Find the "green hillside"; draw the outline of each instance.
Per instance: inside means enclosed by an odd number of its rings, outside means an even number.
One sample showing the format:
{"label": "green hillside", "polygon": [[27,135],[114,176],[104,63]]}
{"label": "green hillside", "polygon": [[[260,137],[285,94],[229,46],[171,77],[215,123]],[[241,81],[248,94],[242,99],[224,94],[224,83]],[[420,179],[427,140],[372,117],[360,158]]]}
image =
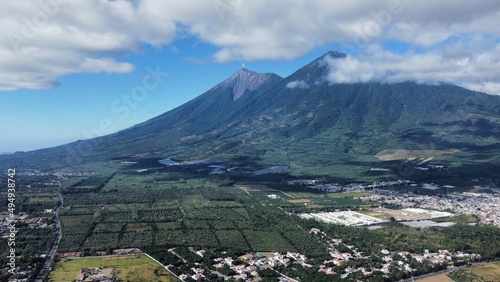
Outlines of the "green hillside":
{"label": "green hillside", "polygon": [[[89,140],[79,141],[58,147],[0,157],[2,165],[47,169],[53,169],[100,161],[154,158],[171,158],[183,160],[224,157],[252,166],[289,165],[291,174],[296,176],[313,175],[346,179],[386,179],[401,178],[401,166],[439,165],[447,167],[447,174],[443,176],[441,172],[431,175],[450,178],[463,177],[486,177],[499,179],[493,171],[500,169],[500,97],[474,92],[450,84],[381,83],[330,84],[324,79],[328,69],[322,56],[285,79],[274,74],[254,91],[245,93],[240,99],[233,100],[232,87],[215,87],[190,102],[150,120],[114,134]],[[388,174],[374,174],[369,172],[372,167],[391,169]],[[341,53],[329,52],[324,56],[343,57]],[[290,88],[291,83],[301,81],[301,87]]]}

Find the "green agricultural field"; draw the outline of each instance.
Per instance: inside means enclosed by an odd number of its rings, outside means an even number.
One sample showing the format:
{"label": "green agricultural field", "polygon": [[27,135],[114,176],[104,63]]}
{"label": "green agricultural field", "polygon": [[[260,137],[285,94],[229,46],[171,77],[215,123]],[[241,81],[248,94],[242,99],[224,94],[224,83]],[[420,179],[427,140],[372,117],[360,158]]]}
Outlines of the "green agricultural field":
{"label": "green agricultural field", "polygon": [[[324,254],[320,243],[315,242],[287,211],[300,208],[311,209],[326,207],[330,208],[354,206],[362,203],[352,197],[371,195],[370,193],[322,194],[295,192],[283,192],[272,187],[281,184],[275,182],[258,181],[226,186],[219,184],[217,178],[189,171],[172,171],[151,169],[155,173],[139,174],[135,170],[108,172],[108,177],[99,176],[65,182],[71,187],[85,186],[89,189],[74,190],[79,193],[64,194],[65,205],[61,212],[63,235],[59,251],[106,251],[110,249],[135,247],[142,248],[167,248],[185,246],[200,248],[213,248],[236,251],[301,251],[315,256]],[[267,196],[275,193],[276,199]]]}
{"label": "green agricultural field", "polygon": [[250,247],[247,243],[246,239],[245,238],[239,231],[235,230],[221,230],[216,232],[217,237],[221,245],[225,246],[230,249],[235,250],[246,250],[250,249]]}
{"label": "green agricultural field", "polygon": [[[138,174],[135,170],[117,171],[92,178],[67,181],[68,189],[82,187],[64,195],[64,206],[60,212],[63,236],[58,251],[80,251],[86,256],[102,251],[108,252],[120,248],[138,248],[152,255],[164,264],[183,265],[182,260],[168,250],[173,248],[190,262],[204,262],[216,253],[223,252],[227,255],[240,255],[247,252],[298,252],[318,262],[330,257],[319,236],[309,234],[310,228],[319,228],[332,238],[340,238],[347,244],[356,245],[365,254],[376,254],[390,245],[395,251],[404,250],[422,252],[426,249],[433,251],[443,249],[479,252],[486,260],[498,257],[496,241],[475,238],[496,238],[498,231],[487,226],[470,226],[465,224],[477,219],[466,216],[456,216],[451,218],[458,226],[442,229],[416,229],[397,224],[387,223],[379,230],[341,226],[302,219],[293,214],[303,212],[360,209],[365,213],[380,218],[385,217],[383,213],[370,210],[371,203],[365,203],[356,198],[373,194],[364,192],[348,193],[317,193],[304,187],[291,187],[283,180],[237,178],[234,183],[223,182],[218,178],[196,170],[170,168],[177,171],[160,170],[145,174]],[[171,276],[154,277],[164,270],[159,267],[130,264],[126,266],[114,266],[122,281],[170,281]],[[69,263],[76,260],[62,260],[51,277],[51,281],[70,281],[76,278],[80,266],[75,266],[68,275]],[[46,193],[33,198],[33,204],[54,199],[53,195]],[[193,252],[202,249],[210,255],[203,258]],[[105,262],[97,261],[98,266],[106,266]],[[462,275],[480,275],[467,272]],[[278,197],[268,197],[273,194]]]}
{"label": "green agricultural field", "polygon": [[66,178],[62,180],[61,181],[61,185],[63,188],[70,187],[74,185],[87,178],[82,176],[80,177],[72,177]]}
{"label": "green agricultural field", "polygon": [[276,231],[272,232],[268,231],[258,231],[246,230],[242,232],[250,245],[253,251],[257,252],[268,251],[279,251],[277,252],[286,251],[296,251],[296,250],[287,239],[283,237],[280,233]]}
{"label": "green agricultural field", "polygon": [[74,215],[72,216],[60,216],[63,237],[62,238],[59,246],[60,250],[73,251],[79,249],[82,243],[91,230],[93,225],[94,218],[93,215]]}
{"label": "green agricultural field", "polygon": [[105,268],[114,268],[117,278],[123,281],[130,281],[145,282],[158,281],[163,282],[180,281],[163,267],[144,254],[131,256],[86,258],[64,259],[56,263],[52,272],[50,273],[48,281],[58,282],[73,281],[77,278],[81,268],[90,268],[94,267]]}
{"label": "green agricultural field", "polygon": [[109,248],[114,249],[118,247],[119,233],[93,233],[88,237],[86,238],[82,248],[86,248],[96,250],[105,250]]}
{"label": "green agricultural field", "polygon": [[156,223],[155,224],[156,228],[161,231],[164,230],[175,230],[183,228],[181,222],[158,222]]}
{"label": "green agricultural field", "polygon": [[152,229],[152,228],[151,224],[147,223],[128,223],[126,226],[126,232],[138,232],[151,231]]}

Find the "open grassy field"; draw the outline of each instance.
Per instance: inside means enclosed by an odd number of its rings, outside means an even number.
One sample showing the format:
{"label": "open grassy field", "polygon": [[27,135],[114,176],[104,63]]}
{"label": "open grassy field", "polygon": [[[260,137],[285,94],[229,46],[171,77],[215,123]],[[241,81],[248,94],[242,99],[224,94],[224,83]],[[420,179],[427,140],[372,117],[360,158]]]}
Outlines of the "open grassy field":
{"label": "open grassy field", "polygon": [[384,161],[398,160],[402,160],[420,158],[428,161],[429,157],[431,159],[439,156],[443,154],[453,154],[459,151],[455,149],[443,150],[413,150],[397,149],[395,150],[385,150],[378,153],[374,156],[377,158]]}
{"label": "open grassy field", "polygon": [[116,277],[124,281],[142,281],[146,282],[157,281],[161,282],[180,281],[160,265],[145,255],[141,254],[132,256],[85,258],[65,259],[58,262],[55,266],[49,277],[49,281],[57,282],[72,281],[78,276],[81,268],[89,268],[93,267],[108,268],[114,268],[116,273]]}
{"label": "open grassy field", "polygon": [[469,268],[462,269],[448,273],[448,277],[449,277],[455,281],[476,281],[481,282],[500,281],[500,262],[493,262],[495,263],[484,264],[486,265],[477,266]]}
{"label": "open grassy field", "polygon": [[487,282],[500,281],[500,262],[495,262],[484,265],[467,268],[462,269],[446,273],[443,273],[416,280],[418,282],[449,282],[468,281]]}
{"label": "open grassy field", "polygon": [[312,201],[309,199],[294,199],[292,200],[288,200],[288,202],[293,203],[309,203]]}
{"label": "open grassy field", "polygon": [[481,266],[475,267],[468,270],[487,281],[500,281],[500,262],[495,262],[497,263],[493,263]]}
{"label": "open grassy field", "polygon": [[448,277],[446,273],[442,273],[442,274],[435,275],[421,279],[415,280],[418,282],[455,282],[455,281]]}
{"label": "open grassy field", "polygon": [[276,192],[277,190],[264,185],[238,185],[238,187],[248,193],[251,192],[261,191],[268,192]]}

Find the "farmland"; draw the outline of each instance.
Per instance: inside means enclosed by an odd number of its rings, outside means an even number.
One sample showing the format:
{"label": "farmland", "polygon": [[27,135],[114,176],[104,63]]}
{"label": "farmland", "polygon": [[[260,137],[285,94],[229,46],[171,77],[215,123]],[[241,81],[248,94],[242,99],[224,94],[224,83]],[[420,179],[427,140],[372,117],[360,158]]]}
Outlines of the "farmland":
{"label": "farmland", "polygon": [[[480,253],[486,260],[498,257],[495,249],[486,244],[491,241],[476,239],[485,237],[492,238],[499,235],[497,230],[484,226],[469,226],[470,216],[459,216],[454,220],[457,226],[444,229],[408,227],[395,222],[389,222],[391,217],[405,220],[452,215],[435,211],[412,209],[391,209],[377,201],[360,199],[380,195],[356,188],[347,193],[332,193],[289,183],[275,176],[255,178],[227,175],[209,175],[202,165],[189,166],[157,167],[150,162],[119,166],[115,163],[105,169],[90,173],[78,173],[59,179],[64,202],[59,214],[63,235],[58,250],[64,258],[66,253],[78,252],[85,256],[97,256],[110,255],[117,249],[138,248],[151,255],[178,275],[185,274],[194,275],[192,268],[201,264],[206,271],[204,275],[218,275],[212,273],[215,258],[230,257],[234,259],[246,253],[298,253],[307,257],[307,263],[317,267],[331,256],[328,244],[322,237],[311,234],[311,228],[324,230],[326,235],[356,247],[365,254],[378,257],[383,249],[390,247],[390,252],[405,251],[421,253],[428,249],[432,252],[444,250]],[[320,213],[339,214],[338,219],[343,221],[353,219],[354,223],[368,216],[375,217],[380,229],[368,230],[362,227],[344,226],[312,220],[301,219],[298,215]],[[55,204],[57,200],[50,185],[48,190],[28,194],[22,204],[34,207],[40,203]],[[436,270],[416,264],[419,273],[428,273]],[[364,257],[358,262],[337,267],[340,274],[345,268],[363,263]],[[53,239],[39,241],[49,247]],[[288,265],[287,270],[293,273],[295,265]],[[394,270],[393,277],[400,277],[401,273]],[[380,268],[379,263],[365,261],[369,263]],[[343,246],[339,246],[342,252],[349,251]],[[202,249],[206,255],[197,254]],[[41,231],[34,229],[29,234]]]}
{"label": "farmland", "polygon": [[431,276],[416,280],[419,282],[438,282],[471,281],[479,281],[477,282],[486,281],[500,281],[500,262],[495,262],[477,266],[469,267],[456,270],[449,272]]}
{"label": "farmland", "polygon": [[416,280],[418,282],[455,282],[455,281],[448,277],[447,274],[443,273],[441,274],[435,275],[428,277]]}
{"label": "farmland", "polygon": [[[373,208],[374,203],[361,201],[357,198],[374,195],[370,192],[327,193],[296,187],[287,187],[283,182],[264,180],[236,179],[236,183],[228,184],[227,179],[198,172],[200,167],[189,169],[175,167],[163,168],[149,167],[147,173],[139,173],[124,166],[116,171],[94,176],[92,181],[79,178],[75,181],[66,181],[72,187],[87,187],[75,193],[64,194],[65,205],[60,214],[63,230],[63,236],[59,251],[81,251],[88,256],[103,251],[109,252],[116,248],[132,248],[163,250],[188,246],[197,249],[206,249],[223,250],[233,254],[240,254],[245,252],[286,251],[300,252],[310,257],[324,257],[327,253],[320,243],[308,233],[310,225],[293,213],[335,212],[355,209],[364,214],[388,221],[390,217],[406,219],[421,219],[429,217],[413,215],[410,211],[399,211],[382,208]],[[99,189],[88,187],[88,183],[99,185]],[[375,231],[373,236],[385,231]]]}
{"label": "farmland", "polygon": [[[305,208],[303,202],[294,201],[294,197],[265,185],[226,186],[209,177],[173,170],[169,171],[161,170],[153,174],[139,174],[127,171],[121,171],[105,176],[95,176],[90,180],[65,181],[71,186],[65,188],[65,205],[60,214],[63,230],[63,237],[58,251],[81,251],[91,255],[101,251],[109,251],[115,248],[147,248],[152,246],[165,249],[187,245],[196,248],[219,248],[238,253],[249,251],[295,251],[304,252],[310,255],[325,255],[324,249],[313,247],[315,240],[295,222],[299,219],[286,214],[282,209]],[[307,201],[311,203],[311,208],[325,206],[349,205],[359,203],[353,199],[337,198],[325,198],[320,194],[315,198],[309,195]],[[295,237],[301,238],[312,243],[299,243]],[[274,193],[279,196],[275,199],[268,196]],[[92,183],[99,188],[93,188],[88,184]],[[296,236],[291,236],[288,232],[292,232]]]}
{"label": "farmland", "polygon": [[115,277],[123,281],[142,281],[146,282],[153,281],[169,282],[174,281],[179,281],[163,267],[145,255],[134,255],[121,257],[117,256],[113,257],[91,258],[85,258],[65,259],[58,262],[51,273],[48,281],[60,282],[69,281],[74,281],[82,268],[91,268],[95,267],[104,268],[113,268],[116,274]]}

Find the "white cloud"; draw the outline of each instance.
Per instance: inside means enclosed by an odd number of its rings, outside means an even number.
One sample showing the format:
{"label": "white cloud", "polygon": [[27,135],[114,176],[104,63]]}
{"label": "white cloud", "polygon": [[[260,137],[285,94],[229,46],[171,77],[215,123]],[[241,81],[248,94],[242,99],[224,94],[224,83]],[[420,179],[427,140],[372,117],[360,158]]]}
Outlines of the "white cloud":
{"label": "white cloud", "polygon": [[327,57],[326,60],[329,65],[329,73],[326,79],[332,83],[349,83],[374,81],[381,82],[390,82],[415,81],[421,83],[429,83],[444,82],[459,85],[472,90],[483,91],[487,93],[500,95],[500,73],[496,70],[500,69],[500,44],[492,45],[492,48],[478,53],[471,49],[461,49],[468,46],[461,43],[454,46],[448,46],[419,54],[408,53],[402,54],[397,54],[375,48],[367,52],[354,56],[350,55],[345,58],[333,58]]}
{"label": "white cloud", "polygon": [[175,23],[169,19],[166,24],[156,21],[144,21],[142,10],[128,1],[120,0],[113,1],[95,0],[83,1],[44,0],[40,1],[5,1],[0,4],[0,91],[23,89],[44,89],[59,86],[58,77],[75,73],[124,73],[133,71],[134,67],[130,62],[119,61],[122,54],[132,51],[139,51],[142,43],[158,46],[169,43],[176,34]]}
{"label": "white cloud", "polygon": [[287,83],[286,87],[290,89],[299,88],[305,89],[309,87],[309,86],[305,81],[301,80],[294,80],[296,81],[292,81],[288,83]]}
{"label": "white cloud", "polygon": [[119,73],[127,73],[133,71],[134,68],[132,64],[126,63],[119,63],[114,60],[107,58],[100,59],[86,58],[82,64],[81,64],[79,69],[84,72],[90,72],[88,73],[96,72]]}
{"label": "white cloud", "polygon": [[[353,53],[369,53],[370,46],[377,46],[387,40],[399,41],[410,45],[412,49],[424,49],[424,54],[415,57],[421,67],[416,70],[416,79],[425,79],[440,69],[426,71],[424,66],[434,67],[433,60],[437,58],[451,67],[457,58],[439,57],[437,49],[457,38],[500,38],[500,0],[483,0],[480,5],[473,0],[430,0],[426,1],[394,0],[381,1],[361,0],[334,2],[327,0],[278,0],[274,1],[254,0],[191,0],[187,1],[159,0],[116,1],[100,0],[72,1],[66,0],[42,0],[38,1],[1,1],[0,6],[0,90],[27,88],[46,88],[56,86],[58,77],[72,73],[123,72],[133,71],[133,67],[120,56],[129,52],[140,52],[145,44],[161,48],[180,37],[193,36],[199,40],[217,47],[212,59],[218,62],[265,60],[291,60],[303,55],[317,47],[334,42],[343,44]],[[384,71],[357,72],[357,80],[368,80]],[[461,59],[468,58],[474,66],[479,57],[472,51]],[[361,68],[365,62],[350,61],[351,68]],[[404,70],[404,66],[397,66],[394,57],[390,69]],[[485,53],[481,46],[467,45]],[[351,80],[339,73],[336,79]],[[480,82],[478,77],[470,85]],[[486,67],[492,64],[486,61]]]}

